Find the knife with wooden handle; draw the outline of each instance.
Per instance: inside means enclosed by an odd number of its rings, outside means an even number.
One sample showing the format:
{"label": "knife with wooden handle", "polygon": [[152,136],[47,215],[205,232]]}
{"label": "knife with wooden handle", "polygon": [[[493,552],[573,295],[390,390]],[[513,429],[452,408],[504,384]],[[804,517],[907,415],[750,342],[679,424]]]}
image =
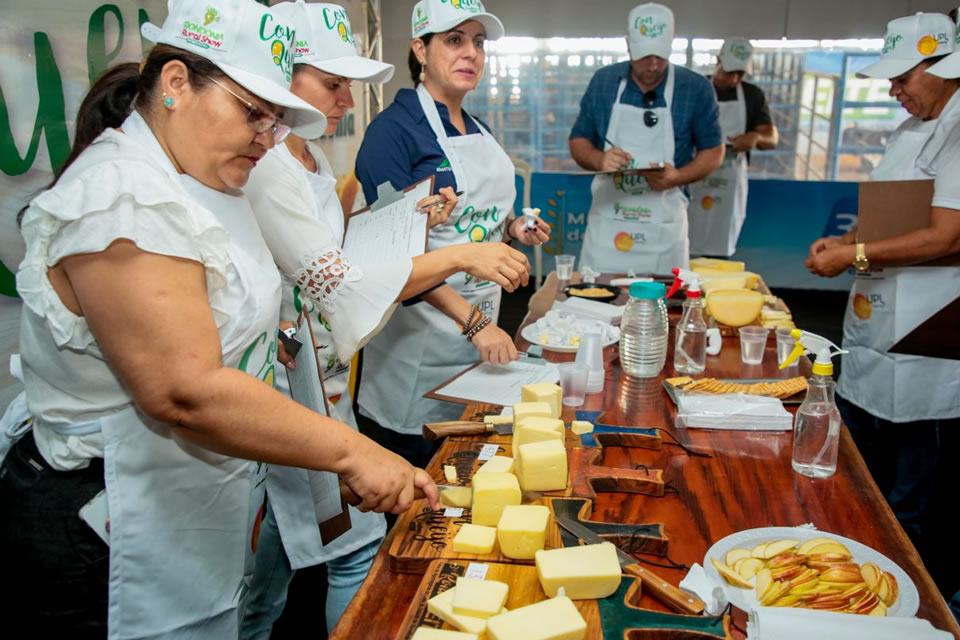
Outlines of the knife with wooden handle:
{"label": "knife with wooden handle", "polygon": [[482,435],[492,433],[504,435],[511,435],[513,431],[512,419],[509,423],[485,423],[470,421],[455,421],[424,424],[422,434],[425,440],[435,440],[449,436],[461,436]]}

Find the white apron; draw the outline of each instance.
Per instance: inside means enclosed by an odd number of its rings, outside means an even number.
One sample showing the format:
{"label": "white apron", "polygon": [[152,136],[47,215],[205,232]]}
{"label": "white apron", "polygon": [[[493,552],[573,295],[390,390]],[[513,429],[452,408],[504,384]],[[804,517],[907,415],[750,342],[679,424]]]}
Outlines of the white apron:
{"label": "white apron", "polygon": [[[580,258],[580,267],[589,266],[601,272],[611,273],[638,272],[668,273],[675,267],[687,268],[689,261],[687,209],[688,200],[680,188],[674,188],[661,192],[653,191],[642,176],[618,173],[596,175],[591,184],[592,202]],[[621,79],[605,137],[632,155],[631,167],[646,168],[653,162],[674,162],[675,142],[670,105],[673,99],[675,72],[671,64],[664,92],[666,106],[648,109],[620,103],[628,79]],[[656,126],[647,127],[644,122],[645,111],[653,111],[658,119]],[[605,150],[611,147],[605,142]]]}
{"label": "white apron", "polygon": [[[397,310],[383,331],[365,347],[363,372],[359,395],[360,411],[382,426],[405,434],[421,434],[423,423],[458,419],[463,406],[422,398],[424,394],[478,360],[476,348],[462,336],[453,321],[424,302]],[[417,91],[423,110],[442,150],[450,162],[458,188],[463,194],[447,222],[430,230],[428,250],[471,242],[502,241],[504,222],[512,208],[516,197],[513,163],[491,134],[478,123],[479,133],[448,138],[432,97],[421,84]],[[490,281],[481,281],[461,272],[447,279],[447,284],[497,322],[502,288]]]}
{"label": "white apron", "polygon": [[[330,473],[271,464],[267,477],[266,486],[284,549],[294,570],[323,563],[347,554],[385,536],[386,528],[384,516],[373,512],[364,513],[350,506],[351,529],[327,545],[323,545],[318,526],[310,483],[310,475]],[[350,365],[337,359],[330,326],[315,303],[307,298],[300,299],[299,288],[284,276],[281,320],[292,321],[306,305],[318,343],[319,361],[323,367],[324,387],[328,397],[340,396],[331,416],[357,429],[348,387]],[[303,170],[311,191],[304,197],[313,207],[313,212],[329,225],[337,245],[341,244],[344,231],[344,217],[336,191],[336,181],[331,171],[313,173]],[[285,369],[278,367],[277,388],[290,396]],[[289,153],[286,146],[275,148],[271,153]],[[315,154],[316,161],[321,164],[322,156]],[[303,167],[296,161],[297,168]]]}
{"label": "white apron", "polygon": [[[843,346],[850,352],[845,356],[837,391],[846,399],[882,419],[899,422],[960,417],[960,363],[953,360],[889,353],[889,349],[905,335],[952,300],[960,289],[960,269],[953,267],[883,267],[868,273],[858,273],[845,313]],[[904,180],[931,179],[935,176],[918,168],[917,158],[937,126],[938,121],[924,121],[907,120],[891,139],[880,163],[871,174],[871,180]]]}
{"label": "white apron", "polygon": [[[689,228],[691,255],[731,256],[735,253],[738,239],[746,216],[748,185],[748,173],[747,152],[734,152],[727,147],[722,166],[704,179],[690,185]],[[742,84],[737,84],[737,101],[718,102],[721,128],[725,141],[745,133],[747,125],[746,105]]]}

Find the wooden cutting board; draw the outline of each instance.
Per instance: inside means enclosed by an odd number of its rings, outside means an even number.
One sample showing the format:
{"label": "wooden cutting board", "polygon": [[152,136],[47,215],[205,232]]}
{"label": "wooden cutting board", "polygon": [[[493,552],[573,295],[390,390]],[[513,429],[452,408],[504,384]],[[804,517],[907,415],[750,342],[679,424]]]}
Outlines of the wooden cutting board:
{"label": "wooden cutting board", "polygon": [[[641,583],[626,576],[615,594],[601,600],[579,600],[574,602],[587,624],[586,639],[591,640],[636,640],[658,638],[665,640],[730,640],[730,622],[728,616],[690,616],[644,610],[634,605],[641,597]],[[427,600],[455,586],[458,577],[466,575],[472,563],[460,560],[436,560],[431,563],[425,575],[396,636],[396,640],[409,640],[420,626],[441,629],[456,630],[428,611]],[[511,610],[548,599],[540,585],[535,567],[527,565],[483,563],[486,567],[486,579],[504,582],[510,586],[505,607]]]}

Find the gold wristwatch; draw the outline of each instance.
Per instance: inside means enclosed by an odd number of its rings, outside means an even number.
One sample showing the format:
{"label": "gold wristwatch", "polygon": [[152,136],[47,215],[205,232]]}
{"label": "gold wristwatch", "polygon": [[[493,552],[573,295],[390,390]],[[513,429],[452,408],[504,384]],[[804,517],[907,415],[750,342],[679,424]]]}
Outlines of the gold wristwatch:
{"label": "gold wristwatch", "polygon": [[853,263],[853,265],[858,272],[865,272],[869,270],[870,264],[865,252],[865,243],[856,243],[856,254]]}

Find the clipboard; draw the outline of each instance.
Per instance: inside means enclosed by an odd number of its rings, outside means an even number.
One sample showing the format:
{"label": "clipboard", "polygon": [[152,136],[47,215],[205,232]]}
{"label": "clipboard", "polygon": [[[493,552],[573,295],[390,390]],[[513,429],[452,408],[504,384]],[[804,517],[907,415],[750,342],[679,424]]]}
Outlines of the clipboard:
{"label": "clipboard", "polygon": [[[476,362],[457,374],[423,395],[425,398],[466,405],[479,403],[503,406],[508,406],[514,403],[502,397],[498,403],[491,400],[482,400],[474,398],[468,398],[447,394],[441,391],[456,381],[480,367],[489,364],[482,362]],[[529,354],[523,354],[519,360],[514,361],[518,364],[532,364],[539,368],[554,364],[542,359],[542,351],[535,346]],[[543,382],[548,380],[559,384],[558,377],[550,377],[551,369],[543,369],[544,376],[529,380],[529,383]],[[509,365],[489,365],[495,367],[509,367]],[[520,402],[519,397],[515,402]]]}
{"label": "clipboard", "polygon": [[470,405],[475,401],[446,395],[439,393],[439,390],[447,386],[451,383],[479,366],[482,362],[478,361],[465,369],[451,378],[442,382],[437,386],[424,394],[424,398],[459,404]]}
{"label": "clipboard", "polygon": [[[347,216],[345,222],[343,247],[344,247],[351,220],[366,213],[373,212],[394,204],[425,183],[429,182],[429,195],[433,195],[435,187],[435,175],[431,174],[430,176],[412,184],[400,191],[395,190],[388,181],[378,186],[378,198],[373,204],[353,212]],[[424,246],[423,253],[427,252],[429,233],[428,225],[424,238]],[[424,215],[416,212],[415,215]]]}
{"label": "clipboard", "polygon": [[[330,405],[324,386],[322,372],[316,350],[314,336],[309,315],[302,310],[293,325],[297,331],[296,340],[307,348],[300,348],[295,358],[297,366],[296,370],[287,372],[291,397],[300,404],[324,416],[331,417]],[[339,480],[335,473],[308,470],[312,491],[323,491],[329,501],[334,494],[339,498],[341,512],[318,523],[322,544],[327,545],[351,529],[352,525],[347,504],[339,489]]]}

